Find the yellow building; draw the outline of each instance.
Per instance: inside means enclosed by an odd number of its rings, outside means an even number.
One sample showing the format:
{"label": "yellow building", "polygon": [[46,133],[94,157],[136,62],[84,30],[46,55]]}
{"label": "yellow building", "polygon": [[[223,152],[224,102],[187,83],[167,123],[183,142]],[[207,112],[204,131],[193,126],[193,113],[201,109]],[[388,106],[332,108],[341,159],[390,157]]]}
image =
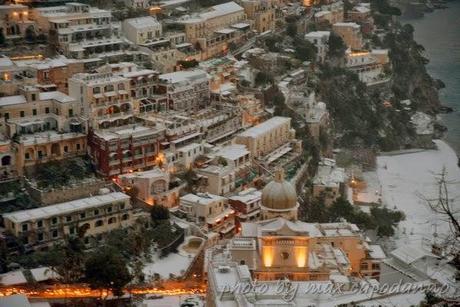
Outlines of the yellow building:
{"label": "yellow building", "polygon": [[132,225],[134,221],[134,217],[129,195],[118,192],[105,194],[58,204],[39,208],[12,212],[3,215],[6,230],[21,240],[27,247],[36,249],[48,247],[59,241],[61,241],[67,236],[77,235],[80,230],[85,229],[85,243],[89,243],[91,239],[100,239],[103,234],[116,229],[128,227]]}
{"label": "yellow building", "polygon": [[198,47],[201,51],[202,60],[221,54],[225,54],[228,50],[231,43],[237,43],[245,38],[251,28],[251,23],[248,22],[244,9],[236,3],[233,1],[210,7],[207,11],[197,15],[193,15],[186,19],[180,20],[179,23],[183,25],[186,35],[187,40]]}
{"label": "yellow building", "polygon": [[351,22],[340,22],[333,24],[332,28],[333,32],[339,35],[343,40],[348,47],[352,50],[361,50],[363,45],[362,39],[361,28],[358,24]]}
{"label": "yellow building", "polygon": [[292,118],[276,116],[237,135],[236,138],[236,143],[244,145],[247,147],[253,157],[261,159],[278,149],[286,148],[288,150],[290,141],[294,140],[295,131],[292,129],[290,123]]}
{"label": "yellow building", "polygon": [[40,92],[35,86],[22,86],[20,95],[0,97],[0,117],[4,118],[4,122],[0,127],[5,135],[12,140],[15,148],[15,164],[20,176],[23,172],[25,167],[53,160],[57,160],[76,155],[82,155],[86,153],[86,124],[80,117],[81,110],[78,102],[74,99],[61,92]]}
{"label": "yellow building", "polygon": [[241,3],[248,18],[254,21],[254,29],[259,32],[262,33],[270,30],[274,30],[275,26],[275,7],[274,2],[270,1],[258,0],[243,0]]}

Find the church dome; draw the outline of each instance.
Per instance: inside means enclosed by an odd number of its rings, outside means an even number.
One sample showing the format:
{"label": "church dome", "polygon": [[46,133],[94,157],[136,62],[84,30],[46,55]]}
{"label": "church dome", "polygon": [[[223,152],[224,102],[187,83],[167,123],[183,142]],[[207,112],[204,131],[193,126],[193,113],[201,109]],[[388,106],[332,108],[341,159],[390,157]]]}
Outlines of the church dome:
{"label": "church dome", "polygon": [[284,174],[283,170],[277,170],[275,174],[275,179],[264,187],[262,191],[262,206],[270,210],[280,211],[293,209],[297,207],[297,197],[295,189],[291,184],[284,179]]}

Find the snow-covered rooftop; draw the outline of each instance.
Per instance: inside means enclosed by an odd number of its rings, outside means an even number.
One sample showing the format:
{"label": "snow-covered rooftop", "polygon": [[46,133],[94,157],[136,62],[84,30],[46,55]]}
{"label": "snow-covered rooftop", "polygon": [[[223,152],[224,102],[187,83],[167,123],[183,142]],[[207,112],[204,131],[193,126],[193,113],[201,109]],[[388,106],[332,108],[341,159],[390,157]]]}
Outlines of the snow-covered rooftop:
{"label": "snow-covered rooftop", "polygon": [[243,132],[239,134],[239,136],[244,137],[249,137],[256,138],[267,133],[268,132],[286,123],[290,123],[291,119],[292,118],[285,117],[275,116],[266,121]]}
{"label": "snow-covered rooftop", "polygon": [[226,198],[221,196],[208,193],[204,193],[194,194],[189,193],[181,197],[180,200],[181,202],[185,202],[193,204],[203,205],[207,205],[212,203],[218,201],[226,200]]}
{"label": "snow-covered rooftop", "polygon": [[49,206],[33,209],[16,211],[14,212],[3,214],[3,218],[11,221],[17,223],[42,219],[65,214],[68,214],[91,208],[103,206],[118,201],[125,201],[130,199],[129,195],[119,192],[114,192],[109,194],[95,196],[71,201]]}
{"label": "snow-covered rooftop", "polygon": [[123,21],[123,22],[129,25],[138,30],[143,29],[154,27],[161,27],[161,23],[155,18],[151,16],[144,16],[146,17],[130,18]]}

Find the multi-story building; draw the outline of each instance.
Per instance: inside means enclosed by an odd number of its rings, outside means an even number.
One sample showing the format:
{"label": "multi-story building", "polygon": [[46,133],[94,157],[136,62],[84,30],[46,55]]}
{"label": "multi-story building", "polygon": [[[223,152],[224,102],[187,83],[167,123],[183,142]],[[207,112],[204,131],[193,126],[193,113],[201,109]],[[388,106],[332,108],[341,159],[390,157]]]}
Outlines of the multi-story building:
{"label": "multi-story building", "polygon": [[335,23],[332,28],[333,32],[340,36],[348,47],[352,50],[358,50],[356,51],[362,50],[363,45],[362,40],[361,27],[357,23],[351,22],[341,22],[339,23]]}
{"label": "multi-story building", "polygon": [[180,184],[175,181],[171,181],[170,174],[168,171],[159,168],[155,168],[148,171],[131,173],[120,176],[119,181],[120,185],[124,187],[127,192],[135,188],[136,191],[135,196],[140,199],[151,205],[162,205],[169,208],[174,207],[179,205],[179,192]]}
{"label": "multi-story building", "polygon": [[384,71],[385,66],[389,65],[388,49],[378,49],[380,50],[364,51],[356,52],[346,51],[346,64],[347,68],[353,71],[358,74],[359,79],[363,82],[369,85],[381,82],[389,79],[385,76]]}
{"label": "multi-story building", "polygon": [[263,163],[269,164],[275,161],[292,150],[297,151],[300,145],[298,141],[294,139],[295,135],[295,131],[290,126],[291,118],[276,116],[237,135],[235,141],[236,143],[245,145],[251,153],[252,157],[259,159]]}
{"label": "multi-story building", "polygon": [[234,168],[230,165],[226,165],[216,164],[197,169],[196,171],[204,180],[204,188],[205,192],[217,195],[225,195],[231,192],[235,189],[236,177]]}
{"label": "multi-story building", "polygon": [[204,154],[204,147],[202,143],[191,143],[184,146],[178,147],[180,148],[170,149],[175,152],[176,159],[175,159],[177,164],[187,169],[192,168],[193,164],[197,157],[198,157]]}
{"label": "multi-story building", "polygon": [[249,167],[251,164],[251,154],[245,145],[237,144],[231,144],[220,148],[214,153],[215,157],[225,159],[228,165],[230,165],[236,170],[240,170]]}
{"label": "multi-story building", "polygon": [[261,200],[262,192],[254,188],[250,188],[240,192],[236,195],[228,197],[230,206],[236,211],[236,215],[237,227],[240,229],[241,223],[259,220],[261,213],[260,214]]}
{"label": "multi-story building", "polygon": [[345,21],[344,20],[344,5],[342,1],[338,1],[333,3],[321,6],[321,10],[320,11],[315,13],[314,16],[314,20],[319,23],[328,22],[326,23],[332,24]]}
{"label": "multi-story building", "polygon": [[69,59],[63,56],[51,59],[50,58],[29,60],[15,61],[16,66],[27,68],[37,80],[37,86],[41,88],[42,91],[56,90],[68,94],[68,79],[72,77],[74,74],[81,73],[85,71],[84,63],[85,62],[73,59]]}
{"label": "multi-story building", "polygon": [[347,20],[351,21],[352,22],[362,23],[366,22],[371,18],[371,14],[370,3],[360,3],[352,9],[347,11]]}
{"label": "multi-story building", "polygon": [[238,109],[232,106],[226,106],[220,105],[218,109],[214,108],[208,108],[199,112],[193,116],[200,128],[207,142],[213,144],[224,142],[229,140],[236,133],[241,129],[241,115]]}
{"label": "multi-story building", "polygon": [[16,155],[15,159],[18,172],[22,174],[25,167],[52,160],[58,160],[74,155],[83,155],[86,151],[86,122],[80,117],[81,111],[79,103],[74,99],[60,92],[40,92],[36,87],[24,86],[21,90],[21,95],[0,97],[0,114],[4,121],[1,127],[7,137],[13,139]]}
{"label": "multi-story building", "polygon": [[126,38],[132,42],[137,45],[148,44],[161,39],[163,35],[162,30],[162,25],[156,18],[149,16],[145,17],[131,18],[124,20],[122,25],[123,33]]}
{"label": "multi-story building", "polygon": [[136,101],[131,98],[129,90],[130,88],[130,79],[111,73],[75,74],[69,81],[69,95],[75,98],[82,106],[84,111],[84,115],[89,118],[89,126],[94,129],[114,127],[129,124],[134,121],[133,115],[137,109]]}
{"label": "multi-story building", "polygon": [[206,11],[197,15],[193,15],[178,21],[184,28],[187,40],[191,43],[198,45],[201,51],[201,56],[203,60],[210,58],[219,54],[225,54],[228,50],[230,44],[239,42],[245,39],[249,33],[251,28],[251,22],[248,22],[244,9],[235,2],[229,2],[213,6]]}
{"label": "multi-story building", "polygon": [[25,35],[27,30],[33,31],[35,34],[35,22],[29,19],[29,10],[27,6],[20,4],[10,4],[8,5],[0,5],[0,31],[2,31],[4,36],[6,39],[23,38]]}
{"label": "multi-story building", "polygon": [[262,33],[267,31],[274,30],[275,26],[275,1],[267,0],[243,0],[241,3],[248,18],[254,21],[254,29],[259,32]]}
{"label": "multi-story building", "polygon": [[180,210],[187,215],[187,219],[192,221],[201,226],[204,231],[217,233],[224,237],[232,236],[235,228],[235,211],[229,207],[226,198],[221,196],[206,193],[204,194],[189,194],[185,195],[180,198]]}
{"label": "multi-story building", "polygon": [[54,205],[33,209],[17,211],[11,213],[3,214],[4,223],[6,230],[22,241],[27,248],[39,249],[46,248],[58,242],[63,240],[68,236],[76,236],[84,230],[84,239],[85,243],[89,243],[91,239],[100,240],[103,234],[116,229],[129,227],[134,223],[135,219],[130,201],[130,196],[119,192],[114,192],[106,194],[80,199]]}
{"label": "multi-story building", "polygon": [[156,86],[158,82],[158,72],[150,69],[144,69],[138,66],[137,64],[129,62],[118,62],[120,63],[108,64],[104,65],[96,69],[97,72],[102,73],[112,73],[115,75],[121,76],[129,80],[129,93],[131,98],[138,100],[146,98],[150,98],[156,95]]}
{"label": "multi-story building", "polygon": [[69,2],[64,6],[35,8],[32,12],[32,17],[37,23],[42,32],[48,32],[50,36],[50,42],[54,44],[59,48],[67,55],[74,58],[85,58],[92,57],[96,55],[100,56],[104,55],[109,56],[122,52],[123,40],[119,37],[120,25],[112,20],[112,16],[110,11],[95,8],[83,3]]}
{"label": "multi-story building", "polygon": [[167,110],[183,111],[187,112],[196,111],[205,107],[208,106],[210,99],[210,89],[208,76],[204,71],[196,69],[195,70],[181,71],[159,75],[159,81],[157,94],[166,95],[168,99],[168,106]]}
{"label": "multi-story building", "polygon": [[328,45],[330,33],[330,31],[313,31],[315,32],[310,32],[305,35],[305,39],[311,42],[316,47],[317,51],[317,61],[321,63],[325,61],[327,55],[328,49]]}
{"label": "multi-story building", "polygon": [[131,172],[135,170],[146,170],[162,163],[160,155],[160,143],[164,138],[165,128],[162,126],[128,125],[109,129],[97,130],[91,130],[88,136],[88,151],[92,160],[96,167],[98,173],[107,177],[114,177],[118,175]]}

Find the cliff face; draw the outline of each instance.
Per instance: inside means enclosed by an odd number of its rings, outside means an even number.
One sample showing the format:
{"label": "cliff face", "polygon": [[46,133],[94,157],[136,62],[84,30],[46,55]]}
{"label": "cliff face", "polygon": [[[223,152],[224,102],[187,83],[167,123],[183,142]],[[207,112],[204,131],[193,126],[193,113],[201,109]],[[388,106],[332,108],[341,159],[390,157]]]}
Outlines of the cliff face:
{"label": "cliff face", "polygon": [[394,31],[386,35],[384,42],[385,46],[390,49],[390,58],[393,68],[393,81],[392,88],[396,100],[410,99],[418,110],[431,113],[435,113],[439,111],[440,103],[438,93],[438,82],[431,77],[427,72],[425,66],[429,61],[423,56],[424,48],[415,42],[413,36],[414,28],[410,25],[405,25],[396,28]]}

